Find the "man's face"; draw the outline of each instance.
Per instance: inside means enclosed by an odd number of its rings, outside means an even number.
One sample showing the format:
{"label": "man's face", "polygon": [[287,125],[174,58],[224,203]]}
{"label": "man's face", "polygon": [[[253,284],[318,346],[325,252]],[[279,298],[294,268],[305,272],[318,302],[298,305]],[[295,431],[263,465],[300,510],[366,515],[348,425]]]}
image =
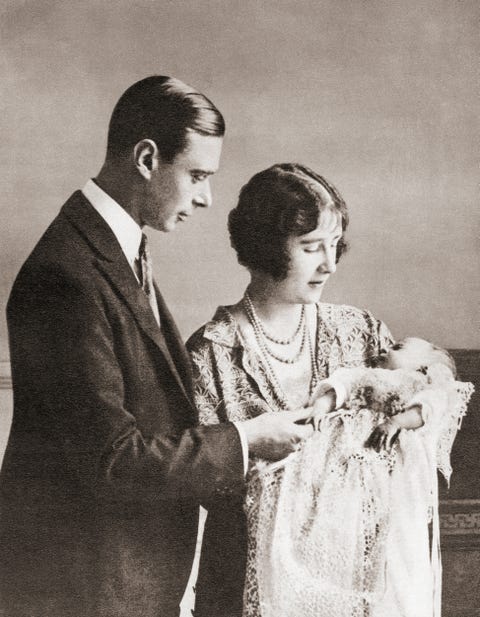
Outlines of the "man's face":
{"label": "man's face", "polygon": [[185,149],[176,156],[172,163],[165,163],[159,158],[152,170],[151,178],[148,186],[146,198],[140,212],[141,226],[147,225],[156,230],[167,232],[174,230],[178,222],[182,222],[193,213],[197,207],[209,207],[212,202],[212,198],[209,178],[218,170],[223,139],[221,137],[205,136],[195,132],[188,132],[187,137],[187,144]]}

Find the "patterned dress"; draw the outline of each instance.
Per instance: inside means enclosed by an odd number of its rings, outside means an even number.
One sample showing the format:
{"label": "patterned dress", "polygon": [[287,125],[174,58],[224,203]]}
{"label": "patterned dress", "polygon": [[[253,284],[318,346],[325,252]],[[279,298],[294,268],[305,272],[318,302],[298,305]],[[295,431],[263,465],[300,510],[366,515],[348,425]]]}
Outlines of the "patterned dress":
{"label": "patterned dress", "polygon": [[[270,411],[281,413],[286,406],[281,394],[275,386],[261,357],[252,349],[246,347],[242,333],[227,307],[219,307],[213,319],[195,333],[188,342],[194,369],[195,397],[201,423],[210,424],[228,421],[242,421]],[[368,358],[391,346],[393,339],[386,326],[369,312],[349,306],[320,303],[317,307],[318,326],[315,344],[317,364],[320,378],[325,379],[338,368],[364,365]],[[197,587],[200,597],[222,594],[222,580],[236,564],[228,563],[229,551],[225,551],[221,558],[222,548],[217,540],[217,548],[212,550],[213,557],[202,556],[199,580]],[[253,617],[261,616],[256,582],[255,561],[256,545],[255,512],[253,507],[249,514],[248,541],[243,614]],[[227,597],[214,599],[210,597],[205,603],[215,615],[229,617],[241,614],[233,607],[237,606],[236,599]],[[218,516],[214,525],[206,525],[205,551],[214,544],[216,537],[228,537],[221,526],[229,523]],[[202,569],[210,568],[210,575],[204,577]],[[237,576],[243,585],[243,574],[238,572]],[[209,614],[197,608],[198,615]],[[236,532],[232,527],[231,536]]]}

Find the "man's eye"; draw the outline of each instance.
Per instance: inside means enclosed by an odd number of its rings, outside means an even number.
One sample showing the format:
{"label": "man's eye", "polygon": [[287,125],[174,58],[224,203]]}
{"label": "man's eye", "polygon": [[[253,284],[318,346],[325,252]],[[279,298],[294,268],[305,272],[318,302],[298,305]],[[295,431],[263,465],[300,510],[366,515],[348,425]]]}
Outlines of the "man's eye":
{"label": "man's eye", "polygon": [[193,183],[201,182],[205,180],[207,176],[205,175],[207,174],[192,174],[192,179]]}
{"label": "man's eye", "polygon": [[394,351],[396,351],[402,349],[403,345],[400,343],[396,343],[390,348]]}

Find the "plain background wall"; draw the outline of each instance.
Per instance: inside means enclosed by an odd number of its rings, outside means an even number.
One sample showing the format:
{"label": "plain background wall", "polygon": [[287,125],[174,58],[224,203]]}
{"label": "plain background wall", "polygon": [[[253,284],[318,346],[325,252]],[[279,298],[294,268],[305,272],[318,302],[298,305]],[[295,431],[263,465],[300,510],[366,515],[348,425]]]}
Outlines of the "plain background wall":
{"label": "plain background wall", "polygon": [[479,212],[478,194],[480,128],[478,118],[479,89],[478,68],[480,3],[476,0],[314,0],[276,1],[32,0],[3,0],[1,10],[1,150],[0,301],[0,360],[8,359],[4,308],[15,273],[66,198],[99,170],[103,160],[109,116],[118,97],[132,82],[153,73],[174,75],[199,88],[220,107],[228,123],[221,170],[213,180],[214,208],[200,213],[172,234],[149,233],[157,279],[185,337],[210,317],[218,304],[237,301],[247,280],[229,245],[225,221],[243,183],[255,172],[275,162],[300,161],[319,171],[336,184],[351,208],[350,251],[323,294],[325,300],[367,307],[386,321],[396,336],[419,334],[447,347],[480,347],[478,304],[480,287]]}

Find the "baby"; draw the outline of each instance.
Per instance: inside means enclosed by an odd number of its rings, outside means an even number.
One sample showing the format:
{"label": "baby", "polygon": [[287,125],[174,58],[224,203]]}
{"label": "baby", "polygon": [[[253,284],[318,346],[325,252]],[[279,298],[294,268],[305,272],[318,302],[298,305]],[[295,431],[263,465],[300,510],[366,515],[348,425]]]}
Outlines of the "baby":
{"label": "baby", "polygon": [[378,452],[383,449],[390,449],[397,438],[401,429],[416,429],[423,426],[428,416],[445,405],[445,393],[441,391],[447,384],[452,385],[456,371],[454,361],[448,352],[435,346],[423,339],[410,337],[394,345],[387,351],[372,360],[372,368],[362,367],[337,369],[327,380],[322,381],[313,396],[313,412],[311,419],[316,429],[325,415],[339,408],[355,409],[361,407],[368,407],[375,411],[379,412],[381,420],[366,441],[366,446],[374,448]]}
{"label": "baby", "polygon": [[[372,617],[440,617],[441,579],[437,468],[448,478],[451,472],[450,449],[473,389],[472,385],[455,381],[455,365],[448,353],[421,339],[408,337],[377,357],[373,367],[342,368],[320,383],[312,399],[312,422],[320,428],[283,462],[257,467],[249,483],[245,509],[249,526],[255,530],[256,549],[250,570],[257,578],[262,617],[309,615],[368,615]],[[430,521],[432,525],[432,540],[428,537]]]}

